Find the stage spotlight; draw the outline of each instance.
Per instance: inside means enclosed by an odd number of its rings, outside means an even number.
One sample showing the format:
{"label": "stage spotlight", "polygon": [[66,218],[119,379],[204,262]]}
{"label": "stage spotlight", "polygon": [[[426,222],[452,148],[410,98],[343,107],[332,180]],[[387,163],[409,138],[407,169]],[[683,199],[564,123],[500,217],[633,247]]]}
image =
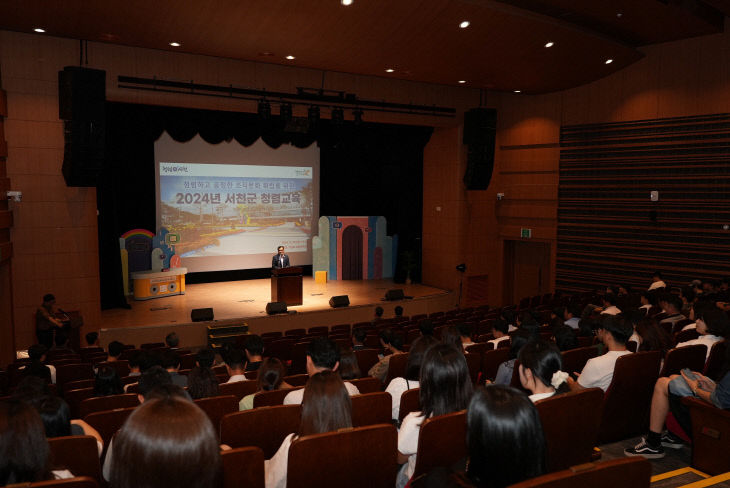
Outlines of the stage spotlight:
{"label": "stage spotlight", "polygon": [[359,109],[357,109],[353,111],[354,122],[357,126],[363,122],[363,111]]}
{"label": "stage spotlight", "polygon": [[266,120],[270,119],[271,115],[271,107],[270,103],[265,100],[263,100],[258,103],[258,115],[262,118],[260,119]]}
{"label": "stage spotlight", "polygon": [[311,125],[315,125],[319,122],[320,118],[320,108],[314,105],[309,107],[308,112],[308,120]]}
{"label": "stage spotlight", "polygon": [[333,125],[342,125],[342,124],[344,120],[344,113],[342,108],[333,108],[331,114],[331,121]]}
{"label": "stage spotlight", "polygon": [[284,103],[280,105],[280,116],[284,121],[288,121],[291,120],[293,111],[292,109],[292,105],[288,103]]}

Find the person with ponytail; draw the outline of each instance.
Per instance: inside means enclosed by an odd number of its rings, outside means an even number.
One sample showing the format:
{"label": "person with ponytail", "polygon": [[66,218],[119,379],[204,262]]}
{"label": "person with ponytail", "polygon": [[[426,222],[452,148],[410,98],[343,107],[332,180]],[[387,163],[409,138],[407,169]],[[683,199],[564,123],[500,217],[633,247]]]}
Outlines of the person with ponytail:
{"label": "person with ponytail", "polygon": [[529,397],[531,401],[535,402],[552,396],[556,394],[569,392],[570,388],[567,383],[568,373],[562,370],[562,357],[556,345],[545,340],[529,341],[518,353],[520,381],[523,387],[532,393]]}

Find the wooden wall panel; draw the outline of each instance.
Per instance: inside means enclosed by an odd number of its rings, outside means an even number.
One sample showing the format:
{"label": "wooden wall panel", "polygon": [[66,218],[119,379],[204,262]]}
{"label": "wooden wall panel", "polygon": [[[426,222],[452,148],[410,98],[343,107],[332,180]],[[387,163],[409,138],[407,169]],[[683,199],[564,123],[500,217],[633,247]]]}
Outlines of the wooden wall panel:
{"label": "wooden wall panel", "polygon": [[[596,285],[626,283],[642,288],[646,287],[654,270],[662,270],[668,284],[683,285],[697,278],[730,276],[730,230],[722,227],[730,224],[730,114],[708,115],[562,127],[561,146],[558,225],[557,288],[570,291],[590,289]],[[651,202],[649,196],[651,191],[659,191],[659,201]]]}
{"label": "wooden wall panel", "polygon": [[7,155],[7,146],[5,142],[4,119],[7,115],[7,100],[6,93],[2,88],[2,81],[0,78],[0,366],[10,363],[15,356],[14,311],[13,302],[13,293],[11,267],[11,259],[13,255],[13,249],[10,234],[10,229],[13,224],[13,216],[4,193],[10,188],[10,181],[6,176],[6,167],[5,162]]}

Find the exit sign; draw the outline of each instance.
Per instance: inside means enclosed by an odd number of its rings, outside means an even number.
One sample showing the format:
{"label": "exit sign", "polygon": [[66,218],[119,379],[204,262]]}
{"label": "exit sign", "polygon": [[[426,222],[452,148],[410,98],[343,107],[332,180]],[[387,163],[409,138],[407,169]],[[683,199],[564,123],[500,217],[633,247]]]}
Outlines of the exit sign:
{"label": "exit sign", "polygon": [[521,233],[520,237],[522,238],[526,238],[528,239],[532,237],[532,229],[526,228],[521,228]]}

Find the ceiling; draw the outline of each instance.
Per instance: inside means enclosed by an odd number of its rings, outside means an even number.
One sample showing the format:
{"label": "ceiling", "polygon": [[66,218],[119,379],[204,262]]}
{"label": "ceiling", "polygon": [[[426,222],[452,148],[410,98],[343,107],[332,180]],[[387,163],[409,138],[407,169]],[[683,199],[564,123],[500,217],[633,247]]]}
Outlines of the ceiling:
{"label": "ceiling", "polygon": [[[581,85],[621,69],[642,58],[639,46],[722,32],[726,13],[730,13],[730,0],[355,0],[351,6],[342,6],[339,0],[127,0],[123,2],[76,0],[4,0],[0,2],[0,29],[27,32],[42,26],[46,35],[310,68],[433,83],[471,87],[537,93],[550,92]],[[465,19],[471,23],[465,30],[458,26]],[[180,43],[179,48],[168,45],[172,41]]]}

